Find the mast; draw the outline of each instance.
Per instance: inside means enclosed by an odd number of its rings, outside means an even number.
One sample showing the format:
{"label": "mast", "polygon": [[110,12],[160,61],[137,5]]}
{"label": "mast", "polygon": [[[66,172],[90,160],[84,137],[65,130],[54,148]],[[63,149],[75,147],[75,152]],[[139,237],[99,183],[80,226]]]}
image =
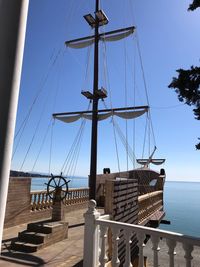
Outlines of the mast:
{"label": "mast", "polygon": [[97,119],[98,111],[98,101],[99,99],[95,93],[98,89],[98,69],[99,61],[98,57],[99,49],[99,24],[97,16],[97,13],[99,9],[99,0],[96,0],[95,15],[95,30],[94,57],[94,71],[93,92],[93,98],[92,119],[92,123],[91,144],[91,151],[90,166],[89,187],[90,188],[89,193],[89,199],[95,199],[96,197],[96,184],[97,164],[97,141],[98,117]]}
{"label": "mast", "polygon": [[[90,164],[89,187],[89,199],[96,199],[96,185],[97,163],[97,147],[98,125],[98,103],[99,99],[107,98],[107,91],[103,88],[99,89],[98,79],[99,69],[98,71],[99,65],[99,40],[106,40],[106,38],[113,38],[117,40],[127,37],[130,34],[134,32],[135,28],[134,26],[103,33],[99,33],[99,27],[108,24],[108,19],[103,10],[99,10],[99,0],[95,0],[95,18],[90,14],[84,15],[84,18],[94,31],[94,35],[71,40],[65,42],[66,46],[73,47],[82,48],[94,43],[94,68],[93,93],[86,91],[80,92],[93,103],[92,110],[92,121],[91,144],[91,155]],[[55,116],[55,114],[52,115]]]}

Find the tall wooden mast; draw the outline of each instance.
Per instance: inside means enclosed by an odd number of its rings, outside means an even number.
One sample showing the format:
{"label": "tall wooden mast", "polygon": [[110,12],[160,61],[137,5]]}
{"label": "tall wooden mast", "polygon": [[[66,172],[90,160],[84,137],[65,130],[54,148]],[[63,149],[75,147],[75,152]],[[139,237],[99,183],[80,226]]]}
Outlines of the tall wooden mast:
{"label": "tall wooden mast", "polygon": [[[89,195],[89,199],[96,199],[96,185],[97,163],[97,147],[98,125],[98,103],[99,99],[103,99],[103,98],[107,97],[107,93],[105,89],[99,89],[98,79],[99,69],[98,71],[99,65],[99,40],[106,40],[106,38],[116,37],[116,34],[124,34],[123,38],[127,36],[126,33],[133,33],[135,29],[134,26],[103,33],[99,33],[99,27],[107,24],[108,20],[104,12],[99,9],[99,0],[95,0],[95,18],[90,14],[83,16],[88,23],[94,30],[94,35],[71,40],[65,42],[66,46],[80,48],[85,47],[88,41],[94,44],[94,74],[93,89],[93,93],[86,91],[82,91],[82,94],[92,101],[93,105],[92,110],[92,122],[91,145],[91,154],[90,165],[89,188],[90,188]],[[58,112],[57,114],[53,114],[53,116],[59,116]]]}
{"label": "tall wooden mast", "polygon": [[97,16],[97,13],[99,9],[99,0],[96,0],[95,15],[95,30],[94,57],[94,71],[93,92],[93,105],[92,112],[93,110],[92,117],[92,123],[91,144],[91,153],[90,166],[89,187],[90,188],[89,193],[89,199],[95,199],[96,197],[96,184],[97,164],[97,138],[98,130],[97,132],[98,126],[98,102],[99,98],[98,97],[95,93],[98,89],[98,68],[99,62],[98,64],[99,40],[99,24]]}

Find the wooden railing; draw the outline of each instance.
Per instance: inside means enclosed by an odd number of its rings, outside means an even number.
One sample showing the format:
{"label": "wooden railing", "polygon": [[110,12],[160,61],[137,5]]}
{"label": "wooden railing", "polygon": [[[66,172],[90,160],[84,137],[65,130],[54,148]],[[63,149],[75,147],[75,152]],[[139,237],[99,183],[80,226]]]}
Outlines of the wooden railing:
{"label": "wooden railing", "polygon": [[[36,211],[48,209],[52,208],[53,202],[51,198],[48,195],[46,190],[42,190],[38,191],[33,191],[30,193],[31,197],[31,211]],[[76,204],[81,203],[87,202],[89,198],[89,189],[87,188],[71,188],[73,189],[69,189],[69,191],[66,197],[67,198],[63,200],[63,203],[67,206]]]}
{"label": "wooden railing", "polygon": [[163,204],[163,191],[157,191],[149,193],[139,196],[138,199],[139,212],[138,217],[138,223],[141,224],[150,216],[154,214],[157,211],[162,208]]}
{"label": "wooden railing", "polygon": [[[185,267],[199,266],[199,264],[196,265],[193,261],[192,253],[195,246],[200,248],[200,238],[191,237],[178,233],[160,230],[143,226],[118,222],[110,220],[109,215],[103,215],[102,217],[96,209],[96,204],[94,200],[90,200],[88,211],[84,214],[85,220],[84,251],[84,258],[83,267],[91,267],[120,266],[121,263],[119,259],[119,245],[121,237],[125,242],[125,261],[123,266],[128,267],[133,266],[131,262],[131,239],[133,235],[137,236],[139,252],[139,260],[138,267],[144,267],[144,252],[146,236],[150,237],[152,244],[152,248],[150,252],[153,259],[153,266],[155,267],[162,266],[158,263],[161,257],[166,256],[166,266],[173,267],[177,264],[176,266],[187,266]],[[111,234],[112,238],[112,255],[107,255],[108,238]],[[176,256],[175,250],[178,243],[182,245],[179,248],[179,256],[176,260],[175,254]],[[165,243],[166,247],[162,250],[158,247],[161,240]],[[199,259],[199,254],[196,255],[195,261]],[[121,234],[123,230],[123,237]]]}

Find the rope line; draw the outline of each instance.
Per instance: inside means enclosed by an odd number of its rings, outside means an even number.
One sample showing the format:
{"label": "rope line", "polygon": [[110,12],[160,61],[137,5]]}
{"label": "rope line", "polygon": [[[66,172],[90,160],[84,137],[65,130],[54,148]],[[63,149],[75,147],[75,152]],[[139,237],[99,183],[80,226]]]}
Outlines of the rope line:
{"label": "rope line", "polygon": [[[86,119],[83,119],[80,126],[76,136],[75,137],[70,149],[67,155],[61,168],[61,172],[69,174],[73,168],[76,169],[73,166],[76,166],[78,160],[78,156],[80,151],[80,146],[82,139],[83,134],[86,122]],[[90,101],[87,109],[88,111],[91,105],[91,102]],[[76,162],[75,165],[72,166],[73,162],[75,161]],[[77,152],[78,150],[78,154]]]}
{"label": "rope line", "polygon": [[53,140],[53,136],[54,130],[55,120],[52,120],[51,130],[50,143],[50,148],[49,157],[49,161],[48,172],[50,176],[51,173],[51,169],[52,155]]}
{"label": "rope line", "polygon": [[44,80],[41,80],[39,88],[28,111],[23,121],[20,126],[15,135],[15,140],[19,134],[20,132],[20,135],[18,141],[16,145],[12,156],[12,160],[13,160],[18,148],[21,141],[21,139],[23,135],[29,119],[35,105],[41,93],[45,87],[47,81],[50,74],[50,72],[54,66],[58,59],[60,54],[61,54],[62,49],[60,48],[54,58],[53,56],[54,50],[51,56],[52,62],[49,63],[48,70],[46,74],[43,79]]}
{"label": "rope line", "polygon": [[35,160],[31,171],[33,172],[34,170],[40,155],[45,142],[49,132],[51,124],[52,124],[52,117],[51,119],[46,130],[41,143],[38,153]]}
{"label": "rope line", "polygon": [[[112,101],[112,96],[110,83],[108,69],[107,54],[106,43],[107,42],[103,41],[103,47],[104,63],[104,73],[106,88],[108,88],[109,93],[110,97],[110,105],[111,109],[113,108]],[[115,146],[116,155],[117,159],[118,170],[120,173],[120,162],[118,148],[116,135],[116,131],[114,126],[115,120],[114,116],[113,115],[111,120],[113,127],[113,131]],[[107,108],[108,108],[104,100],[103,103],[106,109]]]}

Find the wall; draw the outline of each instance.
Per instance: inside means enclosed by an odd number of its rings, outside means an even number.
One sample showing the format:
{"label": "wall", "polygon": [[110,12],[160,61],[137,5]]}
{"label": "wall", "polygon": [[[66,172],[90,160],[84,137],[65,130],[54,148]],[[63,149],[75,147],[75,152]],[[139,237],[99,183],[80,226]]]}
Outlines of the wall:
{"label": "wall", "polygon": [[25,178],[13,177],[15,178],[10,178],[9,183],[8,195],[7,202],[5,218],[4,225],[5,228],[24,223],[30,220],[29,215],[30,217],[30,196],[31,178]]}
{"label": "wall", "polygon": [[[137,180],[130,179],[128,180],[107,180],[105,183],[105,213],[111,215],[111,219],[121,222],[133,224],[138,224],[138,184]],[[119,257],[120,261],[123,263],[125,259],[125,253],[126,249],[124,240],[121,237],[123,236],[123,232],[120,232],[120,240],[118,249]],[[132,236],[131,251],[132,257],[136,256],[138,252],[137,243],[137,239],[135,235]],[[111,254],[112,248],[112,237],[110,232],[109,234],[109,254]],[[111,257],[111,255],[108,256]]]}
{"label": "wall", "polygon": [[[4,228],[12,227],[20,224],[49,219],[51,219],[52,215],[52,208],[42,208],[37,210],[31,211],[31,196],[30,192],[31,186],[31,177],[22,178],[16,177],[11,177],[9,183],[8,196],[6,210],[4,225]],[[68,220],[68,216],[67,213],[74,210],[78,210],[86,208],[88,206],[88,202],[84,199],[84,204],[83,201],[80,203],[74,203],[80,201],[77,196],[73,204],[68,205],[64,207],[64,211],[66,220]]]}
{"label": "wall", "polygon": [[[96,198],[98,206],[104,206],[105,196],[105,181],[108,180],[114,180],[117,178],[123,178],[136,179],[138,182],[138,190],[139,195],[140,195],[152,192],[159,190],[163,190],[163,187],[165,179],[165,175],[160,175],[160,173],[151,169],[145,168],[147,169],[142,168],[144,169],[136,169],[119,173],[119,172],[107,174],[101,174],[97,175],[96,187],[97,189],[97,196]],[[156,180],[156,182],[153,186],[149,184],[154,180]]]}

